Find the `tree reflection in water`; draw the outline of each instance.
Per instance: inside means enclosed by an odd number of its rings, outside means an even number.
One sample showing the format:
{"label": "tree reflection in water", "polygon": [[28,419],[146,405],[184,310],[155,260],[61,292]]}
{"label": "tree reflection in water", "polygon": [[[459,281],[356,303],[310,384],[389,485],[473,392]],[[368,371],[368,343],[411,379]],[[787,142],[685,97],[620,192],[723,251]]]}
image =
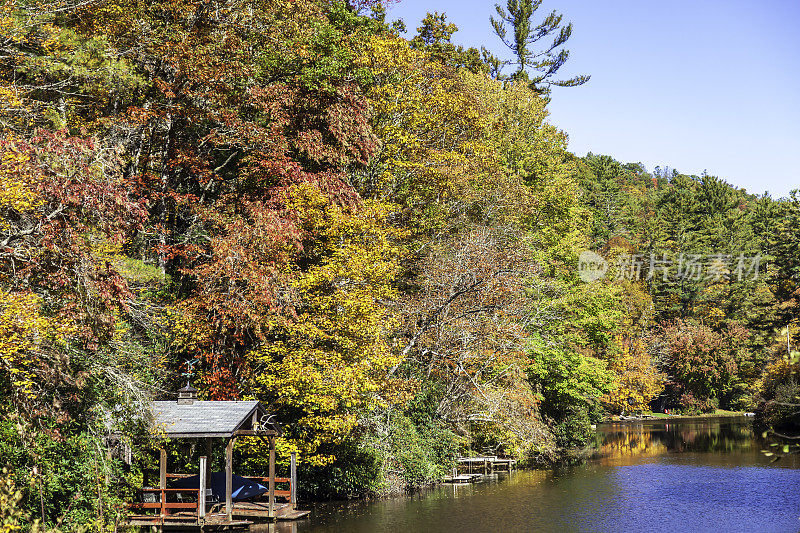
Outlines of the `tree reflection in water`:
{"label": "tree reflection in water", "polygon": [[795,533],[800,515],[800,476],[796,455],[773,465],[760,451],[769,447],[753,429],[749,419],[706,419],[599,425],[597,433],[598,457],[582,463],[549,470],[524,471],[469,485],[443,485],[406,497],[354,502],[318,504],[308,520],[258,530],[267,533],[384,533],[406,532],[449,533],[453,531],[521,533],[648,532],[726,531],[762,533],[769,531]]}
{"label": "tree reflection in water", "polygon": [[[693,453],[721,453],[741,455],[744,463],[745,458],[762,459],[760,451],[769,446],[769,441],[765,441],[755,433],[751,423],[742,423],[742,419],[720,419],[709,418],[689,421],[684,420],[675,422],[665,421],[630,422],[604,424],[598,427],[597,438],[597,460],[602,464],[614,464],[626,458],[640,457],[656,457],[668,454]],[[788,458],[788,466],[797,467],[797,458]]]}

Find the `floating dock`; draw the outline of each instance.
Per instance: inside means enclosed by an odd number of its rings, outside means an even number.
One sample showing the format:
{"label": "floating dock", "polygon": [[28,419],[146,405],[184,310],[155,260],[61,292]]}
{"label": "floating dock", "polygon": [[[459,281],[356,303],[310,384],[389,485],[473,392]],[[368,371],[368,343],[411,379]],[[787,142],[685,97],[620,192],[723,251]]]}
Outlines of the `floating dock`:
{"label": "floating dock", "polygon": [[452,483],[456,484],[465,483],[471,483],[479,481],[483,478],[483,474],[476,473],[474,474],[457,474],[445,477],[443,481],[445,483]]}

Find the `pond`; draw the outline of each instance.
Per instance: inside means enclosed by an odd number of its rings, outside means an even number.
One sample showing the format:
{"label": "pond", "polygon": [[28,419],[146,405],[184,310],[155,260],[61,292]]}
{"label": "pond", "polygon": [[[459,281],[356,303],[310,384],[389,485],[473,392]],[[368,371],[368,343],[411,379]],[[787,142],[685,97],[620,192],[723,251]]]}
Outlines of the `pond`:
{"label": "pond", "polygon": [[522,471],[474,485],[443,485],[416,495],[368,502],[317,504],[310,519],[268,527],[270,531],[306,533],[455,532],[688,532],[706,531],[775,533],[800,531],[800,462],[795,455],[773,464],[760,451],[767,446],[746,419],[699,419],[680,421],[629,422],[599,425],[597,433],[599,455],[581,465],[553,470]]}

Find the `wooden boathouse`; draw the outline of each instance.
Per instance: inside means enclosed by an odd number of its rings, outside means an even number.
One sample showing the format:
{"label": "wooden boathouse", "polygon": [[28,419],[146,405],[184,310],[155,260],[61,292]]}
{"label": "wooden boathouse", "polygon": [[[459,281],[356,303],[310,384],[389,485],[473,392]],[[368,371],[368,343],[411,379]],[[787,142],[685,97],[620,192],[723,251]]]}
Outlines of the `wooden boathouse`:
{"label": "wooden boathouse", "polygon": [[[141,487],[138,499],[128,505],[133,514],[128,521],[128,526],[155,526],[160,529],[169,528],[245,528],[255,521],[292,520],[305,516],[309,512],[296,510],[296,456],[291,454],[290,477],[276,477],[275,456],[275,441],[281,434],[281,427],[258,401],[202,401],[197,399],[197,390],[188,385],[179,391],[177,401],[154,401],[151,407],[155,434],[162,442],[188,440],[190,445],[203,447],[205,453],[199,457],[199,467],[196,473],[169,473],[167,448],[162,444],[159,448],[159,475],[157,487]],[[238,437],[255,437],[265,441],[269,451],[267,476],[238,476],[234,474],[233,453],[234,445]],[[212,456],[215,446],[224,446],[224,472],[212,472]]]}

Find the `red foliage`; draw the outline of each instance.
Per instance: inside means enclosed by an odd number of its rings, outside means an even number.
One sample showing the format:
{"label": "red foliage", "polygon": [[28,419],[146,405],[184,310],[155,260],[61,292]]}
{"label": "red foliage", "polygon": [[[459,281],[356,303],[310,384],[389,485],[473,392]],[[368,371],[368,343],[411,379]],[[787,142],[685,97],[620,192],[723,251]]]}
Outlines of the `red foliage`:
{"label": "red foliage", "polygon": [[[139,154],[133,164],[138,194],[147,199],[152,224],[161,235],[155,249],[166,270],[181,287],[182,309],[214,334],[203,336],[187,355],[198,357],[213,398],[236,398],[245,374],[244,353],[262,334],[259,326],[265,313],[277,312],[291,318],[294,304],[283,295],[288,284],[286,262],[290,251],[299,249],[309,237],[290,206],[291,190],[299,184],[314,184],[331,202],[356,207],[361,199],[346,177],[353,166],[364,165],[378,148],[370,126],[370,109],[360,89],[342,64],[342,75],[334,75],[326,63],[325,84],[316,84],[303,77],[302,68],[326,58],[308,57],[309,35],[289,28],[284,36],[270,34],[284,22],[280,6],[236,10],[214,15],[181,8],[181,2],[164,1],[151,9],[168,10],[166,34],[175,36],[166,43],[154,43],[148,53],[157,58],[159,67],[153,70],[156,98],[147,108],[132,108],[126,113],[131,125],[141,131],[133,149]],[[274,65],[265,74],[263,64]],[[346,48],[347,41],[333,44]]]}
{"label": "red foliage", "polygon": [[52,132],[41,130],[25,141],[11,136],[0,137],[0,174],[12,177],[15,186],[34,195],[31,203],[10,203],[0,206],[7,224],[1,229],[0,267],[3,281],[12,289],[32,290],[47,295],[50,307],[66,320],[79,325],[78,337],[86,348],[93,349],[112,333],[114,309],[124,306],[130,294],[126,283],[109,261],[98,256],[91,248],[98,245],[121,245],[127,233],[142,224],[146,213],[141,203],[132,199],[122,179],[116,150],[97,146],[94,140],[67,136],[65,132]]}

